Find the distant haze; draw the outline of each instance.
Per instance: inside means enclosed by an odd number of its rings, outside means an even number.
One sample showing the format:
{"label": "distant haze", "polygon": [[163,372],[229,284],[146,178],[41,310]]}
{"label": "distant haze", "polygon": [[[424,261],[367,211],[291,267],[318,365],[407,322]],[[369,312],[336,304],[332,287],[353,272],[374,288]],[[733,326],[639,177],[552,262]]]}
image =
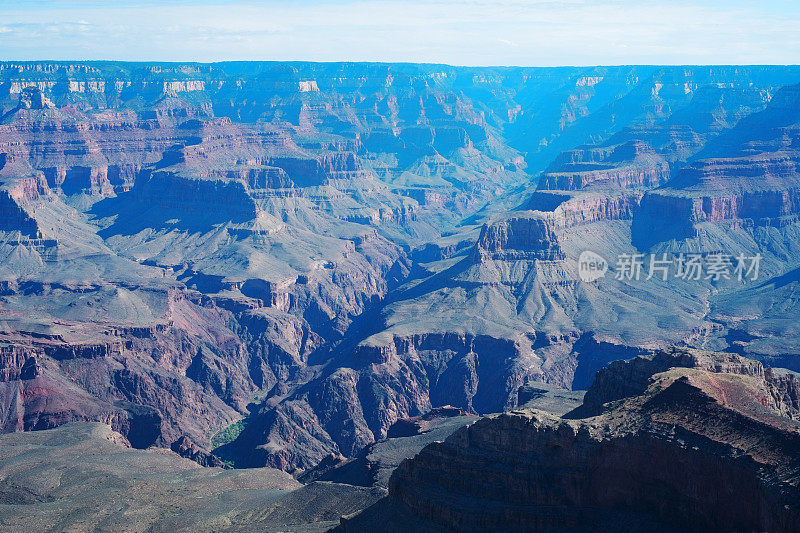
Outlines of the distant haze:
{"label": "distant haze", "polygon": [[533,66],[635,64],[794,64],[800,57],[800,2],[789,0],[749,1],[695,1],[573,0],[558,2],[542,0],[399,0],[227,2],[181,1],[30,1],[13,0],[0,2],[0,60],[99,59],[183,61],[264,60],[429,62],[463,65],[522,65]]}

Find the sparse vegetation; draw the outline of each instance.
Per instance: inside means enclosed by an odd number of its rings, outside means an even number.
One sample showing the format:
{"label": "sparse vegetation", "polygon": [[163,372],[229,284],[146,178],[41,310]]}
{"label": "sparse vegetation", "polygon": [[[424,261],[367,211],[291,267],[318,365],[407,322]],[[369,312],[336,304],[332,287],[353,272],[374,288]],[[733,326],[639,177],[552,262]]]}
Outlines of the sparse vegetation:
{"label": "sparse vegetation", "polygon": [[242,419],[225,428],[212,436],[211,440],[212,448],[217,448],[233,441],[239,436],[246,426],[246,420]]}

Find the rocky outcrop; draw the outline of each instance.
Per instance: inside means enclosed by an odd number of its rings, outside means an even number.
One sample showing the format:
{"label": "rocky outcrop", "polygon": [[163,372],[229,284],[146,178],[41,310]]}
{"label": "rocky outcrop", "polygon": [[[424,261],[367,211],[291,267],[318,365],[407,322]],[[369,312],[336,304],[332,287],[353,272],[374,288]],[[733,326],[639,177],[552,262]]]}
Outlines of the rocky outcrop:
{"label": "rocky outcrop", "polygon": [[309,159],[279,157],[269,160],[269,165],[282,169],[291,180],[300,187],[315,186],[326,184],[329,180],[344,179],[350,179],[363,175],[365,171],[359,159],[353,152],[338,152],[317,158]]}
{"label": "rocky outcrop", "polygon": [[469,249],[474,246],[474,242],[468,239],[464,239],[457,242],[444,244],[440,243],[429,243],[422,247],[412,251],[411,258],[418,263],[427,263],[433,261],[438,261],[452,257],[458,253]]}
{"label": "rocky outcrop", "polygon": [[33,351],[24,347],[11,345],[0,346],[0,381],[27,380],[33,379],[37,377],[41,371],[37,361],[37,354]]}
{"label": "rocky outcrop", "polygon": [[36,110],[47,109],[51,109],[56,106],[47,97],[46,98],[39,87],[26,87],[20,91],[18,109],[31,109]]}
{"label": "rocky outcrop", "polygon": [[260,168],[246,168],[222,171],[212,171],[212,175],[219,175],[228,180],[238,180],[243,181],[251,192],[259,191],[265,189],[284,189],[293,188],[294,184],[282,168],[268,166]]}
{"label": "rocky outcrop", "polygon": [[128,181],[132,182],[132,179],[126,180],[121,176],[122,172],[119,166],[91,167],[76,166],[72,167],[52,167],[42,169],[50,188],[59,190],[68,195],[81,193],[85,193],[94,196],[108,196],[113,194],[115,189],[114,183],[121,185]]}
{"label": "rocky outcrop", "polygon": [[777,153],[756,158],[747,158],[723,161],[705,161],[688,168],[679,175],[673,188],[649,192],[642,198],[641,207],[634,220],[633,233],[634,242],[645,249],[655,242],[696,237],[699,233],[697,225],[706,222],[722,224],[731,228],[744,228],[756,226],[767,226],[778,227],[795,222],[800,211],[800,186],[796,165],[799,160],[796,154]]}
{"label": "rocky outcrop", "polygon": [[0,230],[5,231],[19,231],[22,235],[33,239],[39,235],[39,228],[35,220],[25,211],[8,191],[0,190]]}
{"label": "rocky outcrop", "polygon": [[[367,524],[381,531],[421,521],[442,529],[466,531],[547,530],[551,528],[587,528],[604,525],[605,513],[614,510],[616,524],[645,520],[647,530],[668,525],[719,531],[740,530],[794,531],[800,524],[797,477],[800,461],[796,451],[800,442],[796,424],[750,394],[752,388],[768,388],[761,365],[733,355],[675,351],[610,366],[597,386],[619,399],[606,404],[598,417],[581,420],[563,420],[538,411],[518,411],[484,419],[451,435],[445,442],[431,444],[414,458],[403,462],[391,478],[388,503],[342,521],[341,530],[349,532]],[[612,380],[623,386],[631,376],[634,383],[626,391],[608,385]]]}
{"label": "rocky outcrop", "polygon": [[591,193],[569,194],[538,191],[533,193],[523,207],[535,213],[521,212],[514,216],[499,217],[484,224],[470,255],[471,260],[478,262],[489,260],[514,261],[518,260],[541,261],[563,261],[567,258],[559,242],[569,230],[585,224],[619,220],[630,220],[639,207],[643,193],[616,193],[603,194]]}
{"label": "rocky outcrop", "polygon": [[610,193],[606,194],[584,193],[572,195],[542,191],[535,191],[525,205],[525,209],[550,213],[549,217],[558,229],[567,229],[588,223],[617,220],[631,220],[639,206],[643,193]]}
{"label": "rocky outcrop", "polygon": [[783,416],[796,420],[800,420],[800,376],[796,373],[777,369],[766,368],[764,372],[768,386],[769,396],[766,403],[773,409],[778,412]]}
{"label": "rocky outcrop", "polygon": [[148,178],[144,178],[134,187],[133,192],[138,200],[148,206],[156,205],[162,208],[200,212],[206,211],[209,205],[216,205],[214,217],[236,221],[245,221],[255,219],[259,212],[256,203],[248,193],[244,184],[239,181],[230,181],[198,180],[163,171],[154,173]]}
{"label": "rocky outcrop", "polygon": [[[759,362],[731,354],[722,354],[674,349],[645,357],[638,357],[628,361],[614,361],[596,373],[593,381],[584,398],[584,403],[573,416],[594,416],[602,413],[607,403],[643,394],[651,384],[653,376],[675,368],[697,369],[707,372],[741,375],[765,381],[765,386],[773,388],[772,378],[767,379],[763,365]],[[777,403],[773,403],[771,407],[780,410]]]}
{"label": "rocky outcrop", "polygon": [[535,259],[548,261],[563,260],[565,256],[559,246],[554,226],[551,221],[545,218],[527,217],[529,218],[512,218],[484,225],[472,254],[473,260],[480,261],[486,259],[512,260],[517,259]]}
{"label": "rocky outcrop", "polygon": [[[275,405],[270,400],[253,416],[237,439],[219,450],[219,455],[232,460],[236,466],[269,466],[296,471],[308,470],[329,455],[351,457],[371,442],[384,438],[398,420],[410,417],[425,421],[425,413],[446,408],[461,412],[494,412],[516,406],[519,387],[541,370],[537,368],[527,368],[514,362],[525,349],[513,341],[484,335],[432,334],[397,337],[387,344],[377,343],[361,344],[355,348],[352,357],[346,364],[302,387]],[[276,386],[277,400],[286,393]]]}
{"label": "rocky outcrop", "polygon": [[635,140],[618,145],[577,149],[560,154],[543,175],[539,179],[538,190],[579,190],[589,188],[614,188],[623,189],[656,187],[670,178],[670,165],[652,147],[640,141]]}
{"label": "rocky outcrop", "polygon": [[176,453],[181,456],[194,461],[202,466],[224,468],[227,466],[214,455],[206,451],[201,449],[188,437],[184,435],[180,438],[171,444],[170,448]]}

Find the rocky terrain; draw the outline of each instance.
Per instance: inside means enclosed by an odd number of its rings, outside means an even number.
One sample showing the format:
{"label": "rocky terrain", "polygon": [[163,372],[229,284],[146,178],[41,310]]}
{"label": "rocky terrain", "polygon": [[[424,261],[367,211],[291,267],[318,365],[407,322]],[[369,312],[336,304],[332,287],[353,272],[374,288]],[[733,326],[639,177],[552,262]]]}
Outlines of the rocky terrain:
{"label": "rocky terrain", "polygon": [[[338,525],[338,520],[370,506],[386,496],[390,475],[404,459],[411,458],[429,443],[442,440],[458,429],[478,419],[455,407],[440,407],[418,416],[398,420],[390,429],[388,438],[370,445],[353,458],[331,455],[296,479],[282,471],[268,468],[231,470],[183,436],[171,448],[185,460],[162,448],[133,450],[125,437],[104,424],[81,422],[68,423],[53,429],[0,436],[0,529],[12,531],[136,531],[325,531]],[[527,405],[554,414],[563,414],[579,405],[584,392],[537,388],[527,391]]]}
{"label": "rocky terrain", "polygon": [[79,422],[40,432],[11,434],[0,436],[0,527],[5,531],[31,532],[92,531],[234,531],[239,532],[272,531],[322,532],[327,530],[345,513],[351,513],[373,502],[383,495],[382,490],[327,483],[313,483],[303,486],[286,473],[271,469],[227,470],[203,467],[161,449],[137,450],[125,446],[125,438],[103,424]]}
{"label": "rocky terrain", "polygon": [[341,520],[340,531],[398,531],[411,522],[417,530],[444,531],[672,531],[796,531],[800,525],[799,488],[800,460],[800,403],[798,374],[764,368],[760,363],[732,354],[684,350],[673,350],[610,365],[598,374],[581,407],[559,418],[537,410],[519,410],[483,419],[458,431],[444,441],[427,446],[415,458],[404,461],[391,477],[389,496],[358,515]]}
{"label": "rocky terrain", "polygon": [[[800,68],[790,67],[460,68],[438,65],[272,63],[134,64],[108,62],[3,62],[0,66],[0,422],[3,432],[50,429],[74,421],[106,423],[136,448],[164,447],[204,465],[277,468],[294,474],[323,475],[324,461],[362,460],[400,419],[416,419],[447,405],[473,416],[515,409],[529,401],[534,390],[585,389],[605,364],[675,345],[730,351],[798,371],[797,287],[800,252],[797,185]],[[678,254],[692,252],[761,255],[759,279],[624,279],[614,259],[620,254]],[[578,257],[588,249],[607,259],[610,269],[606,277],[587,284],[578,278]]]}

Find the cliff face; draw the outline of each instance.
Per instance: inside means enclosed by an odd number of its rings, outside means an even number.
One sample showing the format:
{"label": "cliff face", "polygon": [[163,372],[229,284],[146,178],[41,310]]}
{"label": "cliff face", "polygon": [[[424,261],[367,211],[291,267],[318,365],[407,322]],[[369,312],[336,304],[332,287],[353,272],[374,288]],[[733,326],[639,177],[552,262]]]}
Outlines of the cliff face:
{"label": "cliff face", "polygon": [[643,199],[641,208],[634,221],[632,232],[634,243],[641,248],[648,248],[659,242],[703,236],[703,223],[715,223],[734,228],[765,227],[781,227],[793,224],[797,221],[799,206],[798,156],[796,144],[800,132],[792,115],[800,103],[797,97],[797,86],[790,86],[780,90],[766,109],[749,117],[708,146],[700,155],[713,157],[697,161],[678,172],[674,180],[664,189],[649,192]]}
{"label": "cliff face", "polygon": [[612,187],[626,189],[655,187],[670,179],[670,167],[666,160],[647,144],[637,140],[632,140],[619,145],[596,148],[588,148],[569,151],[559,155],[539,180],[538,190],[578,190],[592,188]]}
{"label": "cliff face", "polygon": [[473,253],[475,260],[508,258],[512,259],[523,258],[530,259],[553,260],[563,259],[564,255],[559,249],[556,235],[549,220],[534,218],[515,218],[490,224],[484,225]]}
{"label": "cliff face", "polygon": [[360,161],[353,152],[338,152],[313,159],[277,158],[270,160],[270,165],[283,169],[288,175],[292,176],[295,183],[299,186],[314,186],[327,184],[330,180],[343,179],[356,179],[367,174]]}
{"label": "cliff face", "polygon": [[722,223],[731,227],[771,226],[778,227],[793,223],[800,212],[800,187],[797,170],[798,157],[796,153],[778,152],[736,159],[701,161],[682,171],[675,180],[675,185],[670,188],[649,193],[643,198],[641,209],[634,224],[633,235],[635,242],[645,248],[656,242],[672,239],[684,239],[698,236],[697,225],[705,222]]}
{"label": "cliff face", "polygon": [[633,525],[652,530],[668,525],[718,531],[739,530],[793,531],[800,523],[796,475],[800,467],[798,426],[760,394],[777,389],[760,364],[729,354],[675,351],[612,365],[602,372],[587,394],[593,399],[583,406],[600,407],[596,417],[579,420],[553,417],[539,411],[517,411],[481,420],[456,432],[444,442],[429,445],[415,458],[404,461],[391,478],[388,503],[341,522],[340,530],[356,530],[363,524],[384,531],[416,519],[446,530],[474,531],[545,530],[556,528],[608,527],[606,513],[613,510],[615,523]]}
{"label": "cliff face", "polygon": [[0,229],[7,231],[17,231],[27,237],[36,237],[39,232],[38,226],[33,218],[31,218],[10,193],[6,191],[0,191]]}
{"label": "cliff face", "polygon": [[619,192],[570,194],[560,192],[536,191],[530,197],[524,207],[529,210],[546,213],[553,226],[561,230],[567,230],[576,226],[598,222],[618,220],[630,220],[638,209],[643,193],[623,193]]}
{"label": "cliff face", "polygon": [[[513,363],[527,349],[507,339],[449,333],[420,335],[394,339],[387,345],[358,345],[345,365],[319,378],[310,386],[301,387],[278,405],[272,405],[270,401],[255,415],[235,441],[217,451],[238,466],[268,466],[302,472],[332,454],[350,457],[375,440],[383,439],[396,420],[425,413],[434,406],[450,404],[467,412],[492,412],[516,406],[518,389],[538,370]],[[274,445],[267,447],[257,446],[267,439]],[[270,394],[283,394],[278,389]]]}
{"label": "cliff face", "polygon": [[178,211],[207,212],[209,205],[214,205],[215,215],[219,215],[219,220],[235,222],[249,221],[257,217],[259,209],[253,198],[248,194],[247,187],[239,180],[224,181],[220,180],[203,180],[184,177],[167,172],[157,172],[149,176],[142,176],[138,185],[132,191],[138,201],[145,205]]}
{"label": "cliff face", "polygon": [[[224,319],[211,310],[205,310],[175,294],[162,294],[171,300],[170,322],[157,326],[86,331],[93,341],[85,343],[67,342],[55,335],[26,336],[21,334],[3,333],[3,341],[12,344],[3,351],[3,396],[6,407],[2,421],[5,431],[48,429],[71,421],[102,421],[123,434],[133,446],[143,448],[154,445],[168,446],[185,434],[201,443],[207,443],[207,434],[215,428],[232,422],[254,388],[248,376],[241,346],[224,324]],[[197,323],[192,328],[180,323],[192,316]],[[221,343],[212,349],[209,343],[211,334]]]}

